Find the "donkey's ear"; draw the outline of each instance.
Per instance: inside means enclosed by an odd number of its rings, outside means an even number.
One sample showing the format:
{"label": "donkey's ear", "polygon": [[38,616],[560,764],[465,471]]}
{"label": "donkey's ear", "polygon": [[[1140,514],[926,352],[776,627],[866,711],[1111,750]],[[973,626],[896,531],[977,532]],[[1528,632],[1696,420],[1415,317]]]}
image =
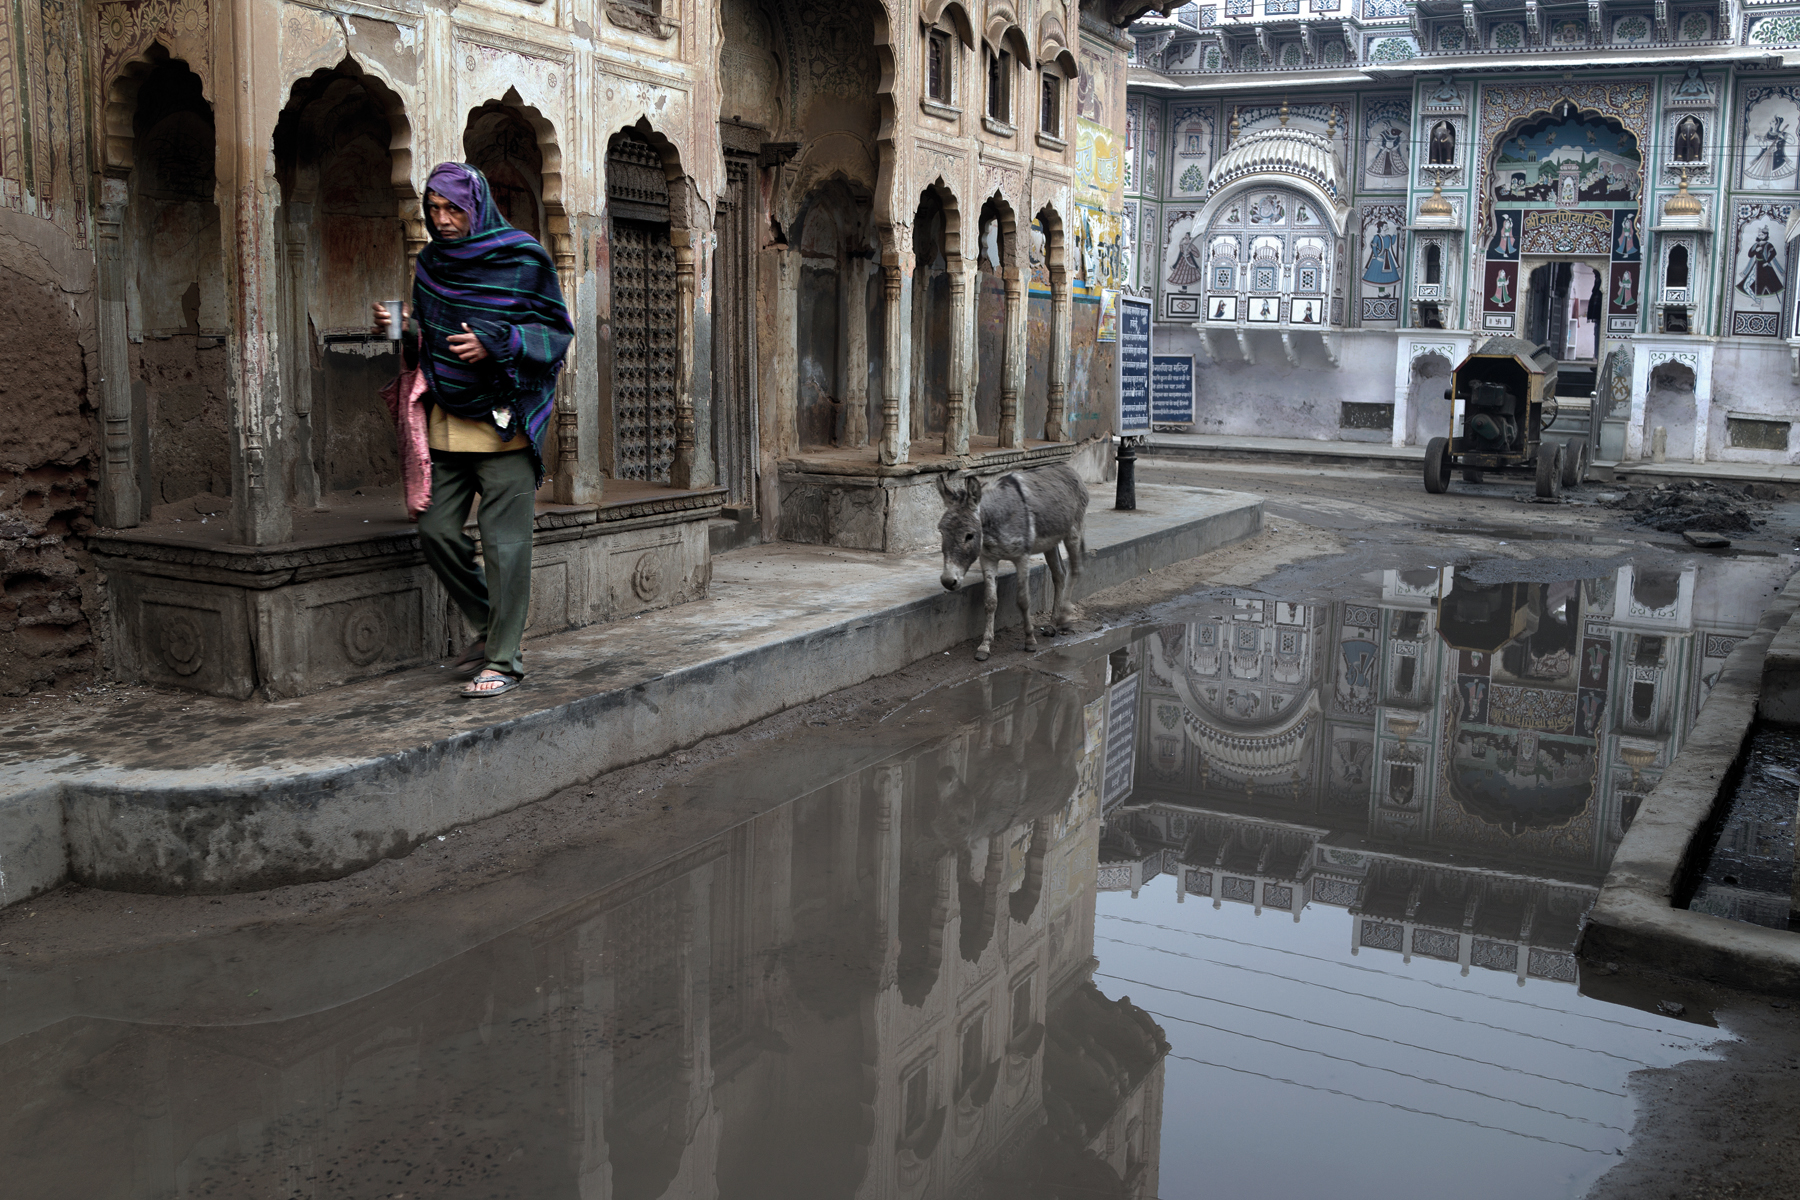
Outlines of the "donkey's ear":
{"label": "donkey's ear", "polygon": [[978,505],[983,491],[982,483],[978,478],[971,476],[966,479],[965,488],[966,502],[972,507]]}
{"label": "donkey's ear", "polygon": [[952,506],[961,498],[949,487],[945,474],[940,473],[935,476],[936,487],[945,503]]}

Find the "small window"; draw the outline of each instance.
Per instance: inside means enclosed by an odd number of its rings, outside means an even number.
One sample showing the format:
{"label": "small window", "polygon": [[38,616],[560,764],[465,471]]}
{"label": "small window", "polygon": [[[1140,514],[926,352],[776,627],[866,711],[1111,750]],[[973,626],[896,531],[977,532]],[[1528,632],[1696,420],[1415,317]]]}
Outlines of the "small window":
{"label": "small window", "polygon": [[1010,113],[1010,88],[1012,69],[1012,60],[1009,52],[1002,51],[997,53],[990,52],[988,59],[988,101],[987,114],[992,120],[1004,124],[1011,124]]}
{"label": "small window", "polygon": [[1684,288],[1688,286],[1689,266],[1689,257],[1687,248],[1682,245],[1674,245],[1669,252],[1664,286],[1671,288]]}
{"label": "small window", "polygon": [[929,1085],[929,1063],[914,1071],[903,1083],[903,1135],[910,1136],[923,1128],[930,1116],[932,1109]]}
{"label": "small window", "polygon": [[1442,265],[1441,250],[1437,244],[1430,244],[1425,248],[1424,265],[1424,283],[1429,284],[1441,284]]}
{"label": "small window", "polygon": [[1015,985],[1012,990],[1010,1036],[1015,1039],[1028,1032],[1033,1023],[1032,998],[1032,980],[1028,977]]}
{"label": "small window", "polygon": [[1060,112],[1061,87],[1062,83],[1060,77],[1049,72],[1043,72],[1041,81],[1040,131],[1047,135],[1061,138]]}
{"label": "small window", "polygon": [[928,36],[926,94],[930,99],[946,105],[951,103],[953,94],[952,90],[951,69],[953,58],[950,36],[947,32],[933,30]]}
{"label": "small window", "polygon": [[983,1061],[984,1039],[983,1019],[975,1019],[965,1028],[962,1035],[961,1056],[958,1085],[959,1094],[967,1091],[980,1076],[985,1066]]}

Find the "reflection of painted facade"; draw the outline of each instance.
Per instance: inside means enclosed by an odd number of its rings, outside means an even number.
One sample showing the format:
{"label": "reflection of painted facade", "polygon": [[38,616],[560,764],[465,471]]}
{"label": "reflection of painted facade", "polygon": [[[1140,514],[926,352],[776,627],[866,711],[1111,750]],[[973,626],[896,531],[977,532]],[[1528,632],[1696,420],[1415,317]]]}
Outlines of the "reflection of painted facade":
{"label": "reflection of painted facade", "polygon": [[[1647,430],[1663,423],[1676,458],[1800,463],[1800,440],[1789,436],[1800,393],[1788,359],[1799,338],[1790,221],[1800,200],[1800,76],[1731,65],[1738,47],[1800,47],[1800,6],[1780,0],[1755,12],[1630,13],[1602,21],[1549,19],[1514,2],[1477,10],[1446,0],[1406,5],[1365,0],[1342,9],[1250,0],[1216,8],[1199,3],[1138,20],[1131,102],[1144,120],[1164,114],[1160,173],[1133,172],[1126,196],[1165,240],[1141,251],[1166,265],[1145,283],[1154,296],[1162,349],[1199,355],[1198,432],[1422,444],[1448,427],[1436,357],[1458,358],[1481,335],[1512,335],[1559,347],[1564,407],[1575,423],[1600,384],[1597,411],[1604,459],[1636,459],[1647,453]],[[1206,246],[1228,207],[1278,187],[1312,195],[1329,215],[1329,285],[1319,326],[1303,327],[1294,304],[1251,302],[1247,248],[1239,248],[1237,279],[1170,270],[1170,251],[1186,238]],[[1687,404],[1695,414],[1678,429],[1653,411],[1660,404]],[[1667,353],[1690,354],[1673,376],[1655,377]],[[1733,396],[1731,419],[1769,425],[1730,425],[1714,394]],[[1282,260],[1282,291],[1291,286],[1292,258]]]}
{"label": "reflection of painted facade", "polygon": [[[339,957],[292,1003],[271,994],[246,1024],[240,993],[216,1003],[186,987],[170,987],[183,1006],[165,1025],[71,1017],[89,1036],[22,1034],[3,1049],[29,1055],[45,1085],[28,1122],[0,1121],[0,1150],[17,1194],[54,1195],[76,1155],[92,1165],[95,1192],[261,1194],[294,1186],[291,1163],[364,1194],[449,1194],[478,1176],[484,1193],[697,1199],[718,1195],[925,1197],[1155,1196],[1166,1040],[1142,1009],[1104,997],[1092,982],[1096,859],[1106,704],[1102,661],[1077,685],[1021,671],[992,677],[965,697],[972,716],[949,736],[836,780],[649,870],[485,943],[421,965],[408,953]],[[97,1118],[92,1095],[135,1096]]]}
{"label": "reflection of painted facade", "polygon": [[1225,600],[1147,638],[1137,786],[1127,802],[1110,811],[1102,845],[1102,888],[1136,887],[1159,873],[1174,874],[1181,893],[1299,914],[1307,902],[1347,908],[1356,916],[1354,943],[1552,979],[1572,979],[1576,927],[1643,798],[1677,751],[1724,660],[1759,615],[1747,568],[1724,563],[1677,570],[1622,568],[1612,577],[1564,583],[1473,586],[1450,569],[1385,573],[1379,595],[1325,604]]}

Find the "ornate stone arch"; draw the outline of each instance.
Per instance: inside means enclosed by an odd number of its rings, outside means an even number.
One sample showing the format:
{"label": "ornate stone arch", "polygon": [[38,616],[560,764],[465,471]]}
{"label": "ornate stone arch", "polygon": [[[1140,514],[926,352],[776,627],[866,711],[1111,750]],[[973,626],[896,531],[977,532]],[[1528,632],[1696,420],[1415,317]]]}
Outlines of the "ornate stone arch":
{"label": "ornate stone arch", "polygon": [[966,49],[972,49],[976,46],[973,22],[967,7],[958,0],[925,0],[919,9],[921,25],[927,29],[937,26],[947,18]]}
{"label": "ornate stone arch", "polygon": [[479,119],[486,114],[503,111],[514,115],[532,131],[541,163],[538,171],[541,191],[540,199],[544,214],[544,244],[556,263],[566,293],[572,297],[574,260],[570,223],[563,200],[563,175],[561,150],[553,123],[536,107],[525,104],[516,89],[511,88],[498,100],[490,99],[470,110],[464,129],[464,151],[468,151],[467,138]]}

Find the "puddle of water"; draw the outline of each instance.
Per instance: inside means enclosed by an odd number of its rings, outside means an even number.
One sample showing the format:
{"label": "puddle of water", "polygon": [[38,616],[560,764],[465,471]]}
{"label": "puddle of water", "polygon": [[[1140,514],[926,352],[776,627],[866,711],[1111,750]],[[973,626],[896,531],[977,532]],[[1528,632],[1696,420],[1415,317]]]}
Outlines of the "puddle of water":
{"label": "puddle of water", "polygon": [[1468,1197],[1574,1197],[1616,1160],[1631,1124],[1628,1073],[1704,1053],[1713,1032],[1578,994],[1574,942],[1612,852],[1782,567],[1713,561],[1582,581],[1471,587],[1450,569],[1385,574],[1345,596],[1211,599],[1177,623],[1072,646],[918,702],[905,725],[918,739],[880,762],[826,777],[830,731],[799,733],[759,790],[794,798],[603,891],[554,897],[555,914],[456,953],[454,931],[413,928],[372,953],[392,974],[372,987],[367,949],[253,964],[266,974],[307,973],[306,1000],[248,1019],[213,981],[249,975],[262,936],[251,931],[135,984],[144,993],[186,986],[180,1020],[156,1024],[108,1017],[86,1002],[0,1042],[0,1167],[19,1196],[781,1197],[796,1200],[869,1194],[1112,1197],[1225,1193],[1382,1197],[1438,1194],[1446,1177]]}

